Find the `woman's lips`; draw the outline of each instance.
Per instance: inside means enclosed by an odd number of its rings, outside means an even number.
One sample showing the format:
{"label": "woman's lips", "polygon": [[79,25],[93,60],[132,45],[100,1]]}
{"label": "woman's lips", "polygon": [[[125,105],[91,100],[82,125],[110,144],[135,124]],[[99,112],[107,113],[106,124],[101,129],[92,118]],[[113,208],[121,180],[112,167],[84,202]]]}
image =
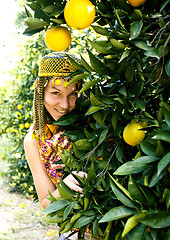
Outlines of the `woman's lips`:
{"label": "woman's lips", "polygon": [[69,111],[61,111],[56,109],[56,111],[60,113],[61,114],[65,114]]}

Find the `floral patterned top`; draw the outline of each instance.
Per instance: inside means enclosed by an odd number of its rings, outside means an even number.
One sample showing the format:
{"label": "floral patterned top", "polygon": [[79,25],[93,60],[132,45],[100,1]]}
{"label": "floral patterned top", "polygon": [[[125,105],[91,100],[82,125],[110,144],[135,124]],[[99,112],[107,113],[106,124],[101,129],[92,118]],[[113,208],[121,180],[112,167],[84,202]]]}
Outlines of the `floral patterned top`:
{"label": "floral patterned top", "polygon": [[70,151],[71,147],[71,142],[67,137],[63,135],[64,131],[59,127],[55,125],[46,124],[45,129],[45,140],[39,142],[39,147],[40,157],[43,165],[45,169],[51,180],[55,186],[59,183],[63,175],[63,170],[64,164],[57,164],[57,162],[61,159],[59,155],[63,152],[63,149]]}

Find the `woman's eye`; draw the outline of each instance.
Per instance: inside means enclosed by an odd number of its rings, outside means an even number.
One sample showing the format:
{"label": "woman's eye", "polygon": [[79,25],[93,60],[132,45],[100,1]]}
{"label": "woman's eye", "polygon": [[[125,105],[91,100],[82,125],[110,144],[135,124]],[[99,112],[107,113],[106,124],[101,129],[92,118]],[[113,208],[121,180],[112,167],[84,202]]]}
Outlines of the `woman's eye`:
{"label": "woman's eye", "polygon": [[52,92],[53,95],[59,95],[59,92]]}
{"label": "woman's eye", "polygon": [[69,95],[71,96],[77,96],[78,94],[78,92],[74,92]]}

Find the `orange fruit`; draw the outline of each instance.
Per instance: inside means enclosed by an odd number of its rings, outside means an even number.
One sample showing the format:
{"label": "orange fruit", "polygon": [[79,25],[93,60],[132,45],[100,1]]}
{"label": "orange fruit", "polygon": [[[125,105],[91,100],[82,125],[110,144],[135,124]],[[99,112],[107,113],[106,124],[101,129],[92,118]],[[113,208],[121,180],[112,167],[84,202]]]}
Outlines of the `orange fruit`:
{"label": "orange fruit", "polygon": [[23,108],[22,104],[18,104],[17,107],[18,110],[21,110]]}
{"label": "orange fruit", "polygon": [[20,124],[19,127],[21,130],[24,128],[24,124]]}
{"label": "orange fruit", "polygon": [[139,123],[131,123],[127,125],[124,129],[123,133],[123,137],[126,143],[130,145],[134,146],[138,144],[142,141],[143,141],[143,140],[145,136],[145,132],[143,130],[139,130],[143,128]]}
{"label": "orange fruit", "polygon": [[75,29],[79,30],[84,29],[90,26],[93,21],[95,17],[95,8],[93,4],[88,0],[71,0],[67,2],[64,9],[64,16],[65,20],[69,26]]}
{"label": "orange fruit", "polygon": [[24,128],[29,128],[30,126],[30,125],[27,121],[24,126],[26,127]]}
{"label": "orange fruit", "polygon": [[71,36],[70,32],[66,27],[60,26],[55,26],[51,28],[50,28],[46,31],[45,38],[45,43],[47,47],[53,51],[63,51],[68,48],[71,42]]}
{"label": "orange fruit", "polygon": [[144,4],[146,0],[128,0],[129,4],[133,6],[134,7],[138,7]]}

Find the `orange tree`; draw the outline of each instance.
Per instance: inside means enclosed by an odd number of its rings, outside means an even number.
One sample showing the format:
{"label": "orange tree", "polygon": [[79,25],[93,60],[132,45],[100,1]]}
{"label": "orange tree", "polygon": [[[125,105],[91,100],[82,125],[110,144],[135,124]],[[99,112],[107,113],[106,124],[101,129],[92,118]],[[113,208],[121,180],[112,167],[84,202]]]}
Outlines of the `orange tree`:
{"label": "orange tree", "polygon": [[[77,75],[73,77],[70,83],[83,78],[85,83],[80,91],[83,95],[78,99],[77,109],[72,113],[64,116],[55,123],[66,127],[66,135],[72,139],[73,143],[72,152],[65,151],[60,155],[65,166],[65,173],[82,170],[87,172],[87,180],[76,177],[83,189],[83,194],[77,194],[66,186],[62,180],[58,187],[62,198],[56,199],[50,194],[51,203],[45,210],[47,221],[57,223],[60,227],[60,234],[71,230],[78,231],[79,238],[83,238],[85,230],[89,229],[92,239],[128,239],[132,240],[141,239],[149,240],[156,239],[168,239],[169,234],[168,229],[170,222],[169,206],[170,200],[170,193],[168,184],[170,155],[169,151],[170,131],[169,78],[170,74],[169,48],[169,0],[160,1],[150,0],[143,1],[143,4],[138,7],[134,7],[124,0],[92,0],[96,10],[96,15],[93,23],[90,28],[94,30],[99,36],[103,36],[102,40],[91,41],[87,35],[86,39],[87,45],[86,50],[88,60],[81,55],[82,65],[75,63],[73,59],[69,59],[78,68]],[[33,34],[52,26],[66,25],[63,13],[66,1],[57,1],[30,0],[28,5],[32,10],[25,9],[28,16],[26,20],[28,27],[25,31],[26,34]],[[130,123],[139,125],[139,129],[145,130],[145,139],[139,142],[134,140],[131,146],[124,141],[123,134],[124,128]],[[127,138],[132,138],[130,129]],[[141,135],[140,130],[135,130],[137,135]]]}

